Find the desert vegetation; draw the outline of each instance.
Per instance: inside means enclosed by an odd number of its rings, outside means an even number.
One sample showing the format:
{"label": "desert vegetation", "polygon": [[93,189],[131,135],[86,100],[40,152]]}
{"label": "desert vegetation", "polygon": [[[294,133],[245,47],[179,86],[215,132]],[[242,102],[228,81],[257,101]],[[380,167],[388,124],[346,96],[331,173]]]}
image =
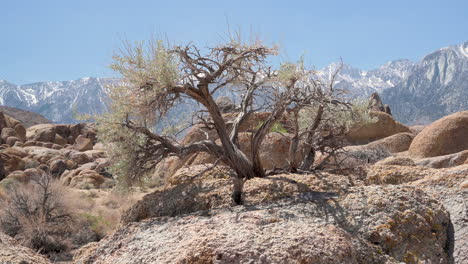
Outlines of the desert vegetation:
{"label": "desert vegetation", "polygon": [[[242,204],[242,189],[245,181],[257,177],[264,177],[267,173],[258,155],[265,138],[272,130],[287,132],[292,141],[290,149],[289,166],[277,169],[281,171],[306,172],[321,168],[321,163],[315,164],[317,151],[329,157],[344,146],[344,139],[352,124],[373,121],[361,105],[351,103],[346,96],[346,91],[333,87],[338,70],[327,80],[319,79],[312,70],[306,68],[302,60],[296,63],[284,62],[276,69],[267,62],[278,53],[277,48],[268,46],[257,40],[248,42],[243,41],[238,37],[214,47],[202,49],[192,44],[181,46],[170,46],[161,41],[140,42],[134,45],[128,44],[115,56],[112,68],[122,75],[124,84],[109,87],[111,102],[111,111],[97,118],[101,138],[106,144],[111,159],[115,161],[111,168],[121,184],[130,185],[141,181],[143,176],[153,170],[157,164],[172,156],[183,157],[204,151],[217,159],[208,170],[222,162],[235,172],[232,197],[237,204]],[[207,137],[188,144],[181,143],[175,135],[182,131],[172,130],[172,134],[159,133],[154,128],[174,106],[185,101],[194,101],[201,109],[188,114],[190,122],[184,128],[196,125],[216,131],[215,139]],[[216,101],[216,95],[230,89],[240,95],[237,112],[231,120],[226,119]],[[239,147],[239,132],[245,121],[257,113],[267,113],[250,134],[249,153],[244,153]],[[278,124],[284,119],[284,127]]]}
{"label": "desert vegetation", "polygon": [[58,261],[63,260],[70,260],[72,251],[88,243],[99,240],[114,230],[120,219],[119,208],[128,206],[132,199],[128,197],[124,199],[116,194],[99,195],[96,191],[79,191],[68,189],[46,172],[36,177],[32,177],[28,183],[23,183],[16,181],[10,181],[0,187],[1,194],[0,199],[1,204],[0,215],[0,230],[6,234],[12,236],[21,244],[49,257],[50,259]]}

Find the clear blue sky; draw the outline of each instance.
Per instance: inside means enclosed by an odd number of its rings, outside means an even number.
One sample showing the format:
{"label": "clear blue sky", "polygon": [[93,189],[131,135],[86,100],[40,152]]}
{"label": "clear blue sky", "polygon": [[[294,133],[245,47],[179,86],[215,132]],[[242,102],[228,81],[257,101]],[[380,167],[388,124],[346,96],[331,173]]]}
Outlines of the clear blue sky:
{"label": "clear blue sky", "polygon": [[209,1],[93,0],[3,0],[0,5],[0,78],[19,84],[49,80],[69,80],[87,76],[109,76],[113,74],[108,68],[114,50],[120,47],[122,39],[144,40],[155,34],[166,34],[168,39],[176,43],[194,42],[204,46],[221,41],[227,30],[228,22],[232,29],[239,27],[246,33],[253,31],[261,34],[268,43],[274,42],[280,44],[286,59],[296,59],[305,52],[307,62],[320,68],[340,58],[346,63],[365,69],[375,68],[389,60],[404,58],[418,60],[424,55],[438,48],[468,41],[468,0],[440,0],[411,0],[335,1],[331,0],[309,1],[305,0],[261,1],[252,0],[246,1]]}

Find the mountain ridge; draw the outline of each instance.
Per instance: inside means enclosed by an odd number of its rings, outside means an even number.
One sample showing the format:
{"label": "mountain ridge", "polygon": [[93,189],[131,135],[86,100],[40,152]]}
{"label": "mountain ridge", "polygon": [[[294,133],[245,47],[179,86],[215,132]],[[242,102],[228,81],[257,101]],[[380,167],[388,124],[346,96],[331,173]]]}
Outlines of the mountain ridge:
{"label": "mountain ridge", "polygon": [[[359,69],[347,64],[343,64],[341,71],[337,77],[335,87],[342,89],[349,89],[351,97],[366,97],[375,92],[381,93],[383,101],[390,105],[397,120],[409,124],[423,124],[431,122],[445,115],[458,111],[468,109],[468,41],[461,44],[442,48],[428,54],[419,61],[415,62],[407,59],[400,59],[386,62],[376,69],[366,70]],[[14,107],[38,113],[57,123],[73,123],[78,121],[74,118],[75,112],[93,114],[103,112],[106,108],[105,85],[119,82],[119,78],[105,77],[84,77],[76,80],[37,82],[21,85],[16,85],[5,80],[0,80],[0,105]],[[333,72],[341,65],[335,62],[317,71],[319,78],[330,79]]]}

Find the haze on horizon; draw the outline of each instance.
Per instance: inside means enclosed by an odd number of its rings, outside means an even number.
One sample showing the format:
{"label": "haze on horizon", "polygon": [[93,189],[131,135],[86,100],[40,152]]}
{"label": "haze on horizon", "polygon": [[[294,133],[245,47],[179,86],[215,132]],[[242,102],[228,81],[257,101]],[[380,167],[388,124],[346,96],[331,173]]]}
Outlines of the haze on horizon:
{"label": "haze on horizon", "polygon": [[233,30],[240,28],[245,36],[251,32],[258,33],[268,43],[279,43],[282,53],[280,60],[296,60],[303,54],[307,64],[321,68],[342,58],[345,63],[363,69],[375,68],[390,60],[403,59],[417,60],[430,52],[445,46],[458,44],[468,40],[468,17],[466,13],[468,2],[459,0],[439,1],[358,1],[238,1],[231,3],[216,1],[131,1],[52,1],[33,1],[19,0],[1,4],[4,10],[0,20],[0,33],[3,38],[0,44],[0,78],[16,84],[22,84],[43,81],[73,80],[86,76],[102,77],[115,75],[107,66],[111,61],[113,52],[121,46],[122,40],[146,40],[154,34],[166,36],[169,41],[182,44],[191,41],[203,46],[214,45],[224,40],[229,26]]}

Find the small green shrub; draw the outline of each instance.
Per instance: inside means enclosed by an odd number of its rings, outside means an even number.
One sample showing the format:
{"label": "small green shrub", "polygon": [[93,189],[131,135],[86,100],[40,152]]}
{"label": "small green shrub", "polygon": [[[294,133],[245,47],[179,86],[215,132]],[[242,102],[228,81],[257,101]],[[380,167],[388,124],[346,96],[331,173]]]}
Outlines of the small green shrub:
{"label": "small green shrub", "polygon": [[103,237],[106,233],[109,228],[111,228],[111,224],[105,220],[103,216],[99,215],[94,215],[90,213],[81,213],[79,216],[83,218],[89,225],[90,228],[96,233],[102,236]]}

